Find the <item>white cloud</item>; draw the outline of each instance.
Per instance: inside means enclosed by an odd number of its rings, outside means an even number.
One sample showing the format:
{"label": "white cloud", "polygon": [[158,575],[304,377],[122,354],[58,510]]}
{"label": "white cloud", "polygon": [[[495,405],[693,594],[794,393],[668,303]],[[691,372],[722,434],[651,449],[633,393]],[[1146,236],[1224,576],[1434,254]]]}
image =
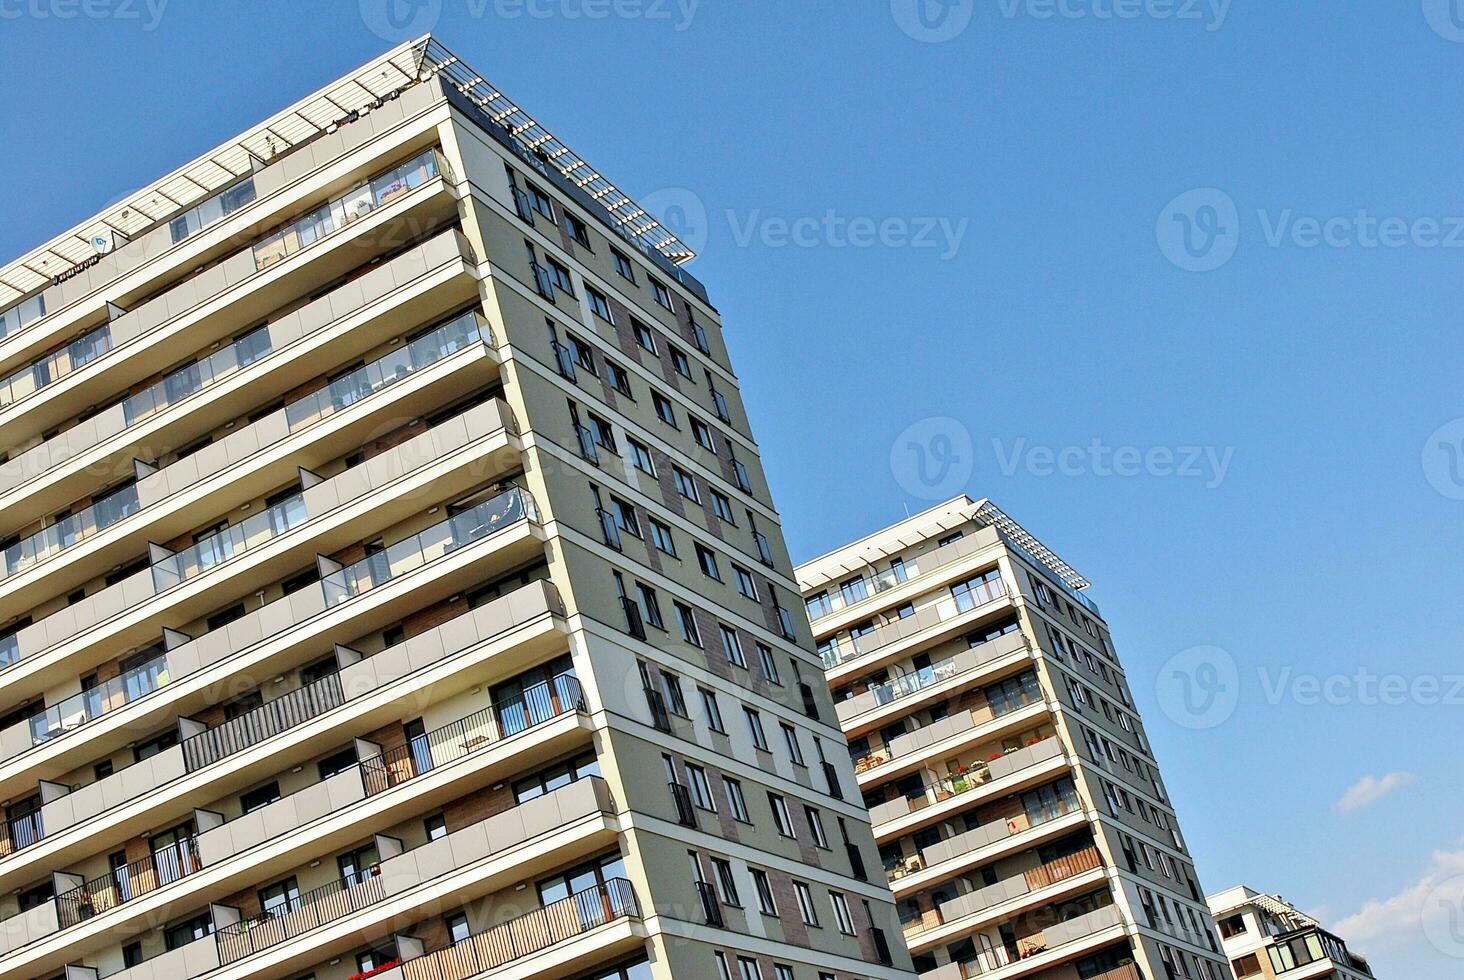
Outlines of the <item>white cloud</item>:
{"label": "white cloud", "polygon": [[1368,774],[1346,791],[1335,807],[1345,813],[1353,812],[1375,803],[1396,790],[1414,782],[1417,778],[1413,774],[1405,772],[1391,772],[1379,778]]}
{"label": "white cloud", "polygon": [[1464,906],[1464,850],[1434,852],[1430,865],[1420,877],[1397,894],[1387,898],[1367,902],[1359,911],[1335,924],[1334,931],[1356,949],[1405,948],[1416,946],[1424,939],[1441,951],[1455,956],[1464,951],[1464,939],[1458,938],[1458,910]]}

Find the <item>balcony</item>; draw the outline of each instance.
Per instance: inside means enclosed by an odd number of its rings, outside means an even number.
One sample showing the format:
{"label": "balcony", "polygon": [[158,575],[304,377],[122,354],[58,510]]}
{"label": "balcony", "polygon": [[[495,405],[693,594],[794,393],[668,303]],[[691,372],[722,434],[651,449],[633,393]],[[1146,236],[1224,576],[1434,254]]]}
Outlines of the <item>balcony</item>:
{"label": "balcony", "polygon": [[[371,657],[344,666],[339,673],[283,696],[220,728],[194,732],[179,745],[78,789],[51,798],[19,829],[30,845],[57,838],[70,829],[88,828],[90,835],[56,844],[62,860],[75,860],[128,837],[132,826],[151,826],[166,813],[181,816],[187,809],[168,808],[198,787],[184,778],[199,768],[295,733],[290,743],[277,745],[271,758],[277,768],[311,756],[311,723],[339,709],[370,700],[382,722],[400,715],[390,691],[419,684],[421,675],[469,651],[483,652],[489,644],[534,623],[562,615],[562,607],[549,582],[532,584]],[[517,665],[519,659],[537,663],[560,645],[529,641],[505,657],[505,670]],[[471,679],[457,672],[437,686],[444,697],[467,685]],[[452,750],[445,741],[438,752],[428,743],[428,757],[448,759]],[[207,833],[200,834],[201,854],[206,863],[213,858]],[[536,713],[555,702],[530,694],[539,700],[522,710]],[[515,715],[498,734],[527,721]],[[490,741],[479,731],[480,742],[462,746],[464,752]],[[272,704],[289,697],[289,704],[271,711]],[[337,689],[346,696],[334,707]],[[549,635],[563,639],[557,627]],[[556,696],[568,696],[567,687]]]}
{"label": "balcony", "polygon": [[[424,890],[437,879],[467,869],[491,857],[505,857],[520,845],[545,838],[561,828],[592,817],[611,818],[616,810],[605,783],[596,776],[580,780],[409,851],[396,854],[354,876],[339,879],[298,897],[277,911],[218,925],[215,936],[221,964],[227,965],[335,923],[372,906],[407,893]],[[366,925],[359,919],[351,923],[351,936]],[[459,892],[452,893],[460,900],[471,896]]]}
{"label": "balcony", "polygon": [[[930,813],[931,820],[957,808],[955,804],[945,805],[954,800],[964,801],[965,795],[988,788],[1012,791],[1011,776],[1038,777],[1046,774],[1053,760],[1065,760],[1061,740],[1054,736],[1027,747],[1004,753],[993,759],[974,763],[963,773],[945,778],[933,785],[926,785],[924,794],[913,799],[901,796],[871,808],[870,814],[877,836],[885,838],[896,836],[906,831],[902,818],[926,811],[940,810],[940,814]],[[978,793],[982,797],[990,794]]]}
{"label": "balcony", "polygon": [[[123,391],[154,373],[160,344],[182,344],[184,352],[214,343],[362,266],[367,260],[410,236],[390,226],[410,217],[396,208],[384,209],[379,217],[360,219],[435,179],[438,165],[434,149],[391,171],[399,190],[375,204],[379,195],[368,183],[359,202],[339,199],[245,250],[232,255],[127,311],[112,307],[113,319],[59,350],[0,380],[0,438],[11,444],[20,443],[76,416],[101,392]],[[290,261],[308,245],[337,240],[336,233],[350,227],[358,247],[325,251],[318,262]],[[440,222],[454,216],[445,206],[452,196],[434,205]],[[409,187],[400,176],[405,167],[413,176]],[[348,205],[360,211],[354,216],[345,211]]]}
{"label": "balcony", "polygon": [[1041,841],[1084,825],[1086,821],[1076,790],[1070,784],[1062,786],[1054,798],[1041,809],[1027,810],[1010,818],[990,821],[920,849],[917,854],[887,863],[886,870],[893,890],[902,897],[919,888],[927,887],[962,870],[1032,846]]}
{"label": "balcony", "polygon": [[816,625],[838,612],[868,605],[872,611],[878,604],[869,601],[889,591],[911,583],[920,584],[934,579],[935,572],[989,548],[996,542],[991,532],[966,535],[925,555],[905,562],[902,575],[893,571],[875,572],[871,567],[869,576],[861,576],[863,585],[847,593],[838,585],[831,583],[827,589],[829,602],[826,607],[818,609],[810,608],[810,619]]}
{"label": "balcony", "polygon": [[1109,905],[1083,915],[1049,926],[1040,933],[1020,938],[1015,945],[994,947],[983,950],[974,959],[949,964],[921,974],[919,980],[962,980],[990,974],[996,979],[1023,974],[1039,966],[1046,967],[1080,954],[1092,946],[1085,942],[1115,932],[1114,938],[1122,935],[1123,922],[1117,905]]}
{"label": "balcony", "polygon": [[1013,876],[938,904],[919,918],[904,925],[904,934],[912,949],[924,948],[936,942],[948,942],[958,934],[942,927],[960,925],[970,929],[992,916],[983,914],[1003,906],[1002,918],[1031,905],[1033,901],[1045,904],[1058,899],[1053,887],[1068,881],[1076,888],[1081,882],[1075,881],[1102,867],[1102,858],[1096,847],[1091,846],[1073,854],[1040,865]]}
{"label": "balcony", "polygon": [[[321,582],[269,603],[228,626],[168,650],[132,671],[65,700],[30,719],[29,723],[0,731],[0,761],[14,758],[124,707],[182,678],[189,677],[227,659],[242,661],[245,652],[320,616],[343,603],[340,588],[326,602],[329,586]],[[334,573],[340,580],[354,583],[357,595],[456,552],[465,546],[536,517],[533,501],[524,491],[514,489],[472,508],[489,533],[460,533],[454,547],[417,555],[421,561],[399,559],[395,565],[374,556]],[[476,407],[445,426],[463,425],[459,437],[500,430],[500,411],[491,403]],[[450,528],[472,519],[463,514],[438,526]],[[441,425],[430,432],[434,438],[444,436]],[[305,643],[307,637],[296,637],[296,643]]]}
{"label": "balcony", "polygon": [[474,934],[455,944],[403,962],[400,967],[404,980],[466,980],[587,934],[619,920],[639,918],[640,914],[632,886],[626,879],[611,879],[605,883],[575,893],[566,898],[505,922],[485,932]]}
{"label": "balcony", "polygon": [[[160,381],[0,464],[0,490],[9,521],[22,525],[53,512],[57,501],[72,500],[96,491],[96,472],[115,470],[132,455],[148,456],[148,447],[163,444],[180,445],[310,381],[321,372],[321,351],[330,350],[326,364],[339,364],[445,313],[474,295],[467,242],[458,232],[448,231],[433,238],[195,362],[176,369]],[[10,575],[54,554],[45,544],[31,548],[34,557],[20,553]],[[216,444],[194,455],[193,459],[217,457],[221,451]],[[190,338],[189,347],[195,350],[203,341]]]}
{"label": "balcony", "polygon": [[[933,750],[956,751],[959,745],[976,739],[998,737],[1004,732],[1036,720],[1046,713],[1044,694],[1034,676],[1029,683],[1000,702],[973,709],[965,709],[891,738],[883,747],[855,760],[855,769],[862,785],[867,786],[882,782],[906,771]],[[1043,704],[1040,711],[1024,710]],[[953,740],[960,740],[959,744],[947,744]]]}
{"label": "balcony", "polygon": [[977,645],[924,667],[901,675],[836,704],[836,713],[847,733],[856,718],[860,730],[870,727],[875,721],[865,721],[862,717],[890,705],[903,705],[920,695],[943,694],[980,675],[981,668],[1029,650],[1025,634],[1018,630]]}
{"label": "balcony", "polygon": [[148,856],[120,867],[106,875],[91,880],[56,896],[59,928],[68,928],[181,879],[199,870],[201,866],[195,838],[190,837],[161,849]]}
{"label": "balcony", "polygon": [[1008,590],[1004,580],[996,579],[985,583],[958,596],[952,595],[919,609],[912,615],[892,621],[858,637],[843,637],[822,651],[822,658],[832,681],[837,681],[848,672],[837,670],[856,661],[868,659],[872,665],[878,655],[887,656],[898,650],[903,642],[913,636],[962,618],[973,611],[984,608],[1007,597]]}
{"label": "balcony", "polygon": [[[495,402],[463,414],[481,426],[491,416],[497,427],[468,442],[456,420],[444,433],[434,428],[329,479],[314,483],[300,493],[176,554],[154,548],[154,565],[22,630],[10,672],[36,655],[66,645],[72,657],[86,649],[94,659],[104,652],[101,645],[147,644],[166,623],[160,617],[166,612],[171,621],[205,615],[233,597],[272,584],[282,564],[303,564],[308,556],[346,546],[418,511],[425,493],[444,496],[465,492],[490,472],[509,469],[509,458],[498,458],[509,443],[508,422],[500,419]],[[66,672],[50,657],[35,669],[49,671],[51,684],[64,682]],[[77,657],[68,663],[73,676],[100,660]],[[234,570],[231,576],[204,575],[219,566]],[[207,577],[210,591],[188,585]],[[167,593],[170,604],[149,601]],[[278,548],[273,542],[288,539]]]}

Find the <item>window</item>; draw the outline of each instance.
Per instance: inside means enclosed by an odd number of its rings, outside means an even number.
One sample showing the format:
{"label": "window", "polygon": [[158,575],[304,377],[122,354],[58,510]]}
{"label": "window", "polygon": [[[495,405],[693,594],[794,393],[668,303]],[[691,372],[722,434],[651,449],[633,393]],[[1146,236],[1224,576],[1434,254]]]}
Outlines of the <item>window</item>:
{"label": "window", "polygon": [[672,557],[676,557],[676,551],[671,529],[666,525],[654,518],[648,518],[651,540],[657,549]]}
{"label": "window", "polygon": [[796,730],[789,724],[780,722],[780,727],[792,762],[800,767],[805,765]]}
{"label": "window", "polygon": [[618,529],[639,539],[641,532],[638,519],[633,505],[619,498],[612,496],[610,509]]}
{"label": "window", "polygon": [[805,805],[805,813],[815,845],[822,849],[828,849],[828,844],[821,817],[820,811],[814,807]]}
{"label": "window", "polygon": [[632,320],[633,333],[639,346],[653,354],[657,353],[655,337],[651,330],[644,324],[637,320]]}
{"label": "window", "polygon": [[710,492],[712,499],[714,511],[720,520],[730,524],[735,524],[729,498],[713,488]]}
{"label": "window", "polygon": [[717,968],[718,980],[733,980],[728,965],[725,954],[720,951],[714,951],[714,958]]}
{"label": "window", "polygon": [[272,782],[240,795],[241,812],[247,814],[280,800],[281,794],[277,782]]}
{"label": "window", "polygon": [[693,612],[688,606],[679,602],[674,602],[674,607],[683,638],[687,642],[698,648],[702,647],[702,642]]}
{"label": "window", "polygon": [[704,422],[692,416],[690,422],[695,441],[704,448],[715,453],[715,445],[710,428]]}
{"label": "window", "polygon": [[771,649],[763,643],[757,643],[756,646],[761,669],[770,683],[777,685],[781,684],[779,673]]}
{"label": "window", "polygon": [[618,452],[612,425],[608,421],[592,413],[587,413],[590,423],[591,434],[596,444],[610,452],[614,453]]}
{"label": "window", "polygon": [[323,781],[335,775],[343,772],[357,764],[356,752],[354,746],[350,746],[318,762],[319,779]]}
{"label": "window", "polygon": [[805,603],[808,616],[810,620],[816,620],[828,615],[832,612],[831,600],[828,591],[824,590],[806,598]]}
{"label": "window", "polygon": [[654,589],[638,582],[636,586],[639,603],[644,620],[651,625],[659,629],[664,629],[664,625],[660,610],[657,596]]}
{"label": "window", "polygon": [[654,297],[657,303],[669,310],[674,310],[671,295],[667,287],[662,283],[654,278],[648,277],[652,288]]}
{"label": "window", "polygon": [[291,877],[284,880],[265,887],[258,891],[258,898],[262,913],[267,917],[275,917],[299,907],[300,897],[298,886],[295,878]]}
{"label": "window", "polygon": [[554,221],[552,206],[549,199],[541,190],[531,183],[526,183],[526,193],[533,209],[549,219]]}
{"label": "window", "polygon": [[549,276],[554,285],[570,297],[574,297],[573,282],[569,270],[552,258],[546,258]]}
{"label": "window", "polygon": [[724,775],[723,780],[729,804],[729,808],[734,818],[740,822],[750,824],[751,822],[740,781]]}
{"label": "window", "polygon": [[755,581],[748,570],[734,564],[733,567],[739,593],[745,597],[756,601],[758,597]]}
{"label": "window", "polygon": [[635,279],[633,266],[629,258],[618,250],[612,248],[612,255],[616,271],[623,278],[633,283]]}
{"label": "window", "polygon": [[750,868],[757,895],[760,912],[765,915],[778,916],[775,898],[766,872],[757,868]]}
{"label": "window", "polygon": [[586,292],[592,312],[597,316],[608,322],[613,322],[611,310],[607,297],[593,288],[586,285]]}
{"label": "window", "polygon": [[428,816],[424,819],[423,824],[428,841],[435,841],[447,835],[447,830],[444,816],[440,813]]}
{"label": "window", "polygon": [[704,546],[697,544],[695,548],[699,567],[706,576],[719,581],[722,579],[715,554]]}
{"label": "window", "polygon": [[744,706],[743,710],[754,747],[762,751],[768,751],[768,746],[759,713],[755,710]]}
{"label": "window", "polygon": [[740,642],[740,638],[735,629],[724,624],[719,624],[719,630],[722,646],[727,660],[735,666],[746,668],[746,661]]}
{"label": "window", "polygon": [[719,896],[724,904],[734,907],[741,907],[740,900],[735,881],[731,864],[722,858],[710,857],[713,867]]}
{"label": "window", "polygon": [[564,215],[565,226],[571,238],[579,244],[587,248],[591,247],[588,230],[584,221],[565,210]]}
{"label": "window", "polygon": [[659,393],[653,392],[652,396],[654,408],[659,419],[666,424],[673,427],[677,427],[674,409],[670,401]]}
{"label": "window", "polygon": [[762,980],[760,968],[756,960],[746,957],[738,956],[739,980]]}
{"label": "window", "polygon": [[571,334],[566,334],[570,349],[578,366],[592,375],[598,376],[598,370],[595,363],[592,349],[583,341]]}
{"label": "window", "polygon": [[712,812],[716,812],[715,802],[711,792],[711,788],[704,769],[691,763],[686,763],[685,767],[692,801],[699,808]]}
{"label": "window", "polygon": [[605,364],[608,378],[616,391],[628,398],[634,400],[633,394],[628,373],[618,364],[606,359]]}
{"label": "window", "polygon": [[1253,953],[1232,961],[1232,968],[1237,978],[1245,978],[1260,973],[1261,969],[1258,955]]}
{"label": "window", "polygon": [[636,468],[653,477],[656,475],[654,463],[648,448],[634,439],[627,437],[627,441],[631,452],[632,463]]}
{"label": "window", "polygon": [[687,499],[695,503],[700,503],[700,498],[694,478],[688,473],[680,468],[673,465],[673,482],[678,492]]}
{"label": "window", "polygon": [[794,887],[801,918],[804,924],[815,927],[819,925],[810,890],[805,883],[798,881],[793,881]]}
{"label": "window", "polygon": [[786,801],[781,795],[769,792],[768,796],[770,807],[772,811],[776,828],[779,834],[790,839],[796,838],[796,836]]}
{"label": "window", "polygon": [[852,605],[868,597],[867,581],[861,577],[856,577],[841,583],[840,590],[845,606]]}
{"label": "window", "polygon": [[692,377],[691,366],[686,354],[674,345],[670,345],[669,349],[674,368],[679,374],[689,379]]}
{"label": "window", "polygon": [[1218,926],[1222,938],[1228,939],[1246,932],[1247,928],[1243,914],[1237,914],[1220,920]]}
{"label": "window", "polygon": [[699,687],[698,690],[704,711],[707,717],[709,728],[725,735],[726,731],[720,711],[716,693],[708,689]]}
{"label": "window", "polygon": [[850,936],[855,935],[854,926],[846,896],[840,892],[829,891],[831,905],[834,911],[836,924],[841,932]]}

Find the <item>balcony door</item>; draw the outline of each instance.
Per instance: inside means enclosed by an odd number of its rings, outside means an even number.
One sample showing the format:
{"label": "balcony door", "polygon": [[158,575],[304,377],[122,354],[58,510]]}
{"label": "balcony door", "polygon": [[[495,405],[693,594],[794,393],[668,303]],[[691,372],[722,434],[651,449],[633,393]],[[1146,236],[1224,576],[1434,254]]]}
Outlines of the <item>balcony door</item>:
{"label": "balcony door", "polygon": [[157,875],[157,883],[160,887],[197,870],[197,860],[193,850],[193,825],[190,820],[169,830],[149,838],[149,845]]}
{"label": "balcony door", "polygon": [[[574,918],[581,932],[601,925],[622,913],[618,894],[612,894],[606,883],[626,877],[623,857],[617,852],[565,873],[538,882],[537,887],[541,903],[546,908],[562,902],[567,907],[572,903]],[[551,928],[558,928],[565,921],[564,912],[550,917]]]}

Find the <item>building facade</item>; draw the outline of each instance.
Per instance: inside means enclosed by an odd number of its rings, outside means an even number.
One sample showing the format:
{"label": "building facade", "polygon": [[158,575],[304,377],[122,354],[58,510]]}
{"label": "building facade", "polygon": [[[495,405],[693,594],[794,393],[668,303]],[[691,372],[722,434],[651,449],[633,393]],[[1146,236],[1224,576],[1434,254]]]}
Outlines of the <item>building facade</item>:
{"label": "building facade", "polygon": [[1319,922],[1279,896],[1260,893],[1243,885],[1212,895],[1208,900],[1225,952],[1236,980],[1259,978],[1279,978],[1283,980],[1372,980],[1373,974],[1366,958],[1349,950],[1345,941],[1326,930]]}
{"label": "building facade", "polygon": [[905,941],[923,980],[993,977],[1220,980],[1227,975],[1197,877],[1105,621],[1076,572],[993,504],[962,497],[945,503],[800,566],[798,577],[898,909]]}
{"label": "building facade", "polygon": [[581,978],[585,980],[906,980],[910,964],[808,626],[714,306],[681,264],[691,253],[605,178],[434,38],[402,45],[0,270],[0,800],[0,980],[117,980]]}

